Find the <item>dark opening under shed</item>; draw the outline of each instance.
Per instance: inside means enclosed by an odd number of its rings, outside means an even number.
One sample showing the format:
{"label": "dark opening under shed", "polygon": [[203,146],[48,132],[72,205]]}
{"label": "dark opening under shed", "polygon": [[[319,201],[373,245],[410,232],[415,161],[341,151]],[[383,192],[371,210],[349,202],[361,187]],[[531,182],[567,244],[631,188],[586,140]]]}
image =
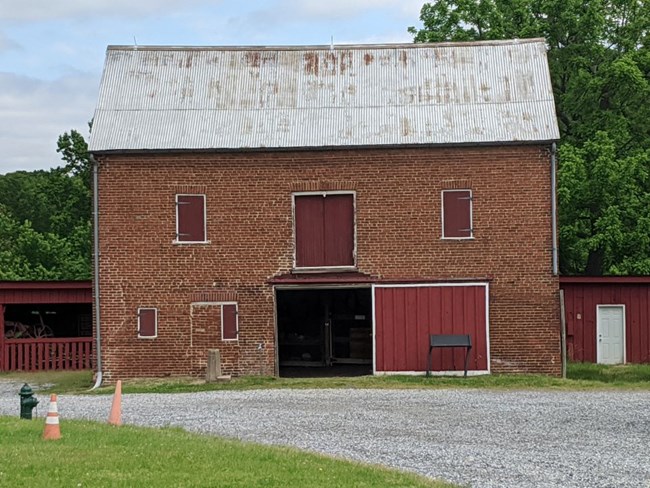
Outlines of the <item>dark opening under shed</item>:
{"label": "dark opening under shed", "polygon": [[0,282],[0,371],[24,371],[86,369],[92,368],[92,289],[90,281],[69,281],[65,282]]}

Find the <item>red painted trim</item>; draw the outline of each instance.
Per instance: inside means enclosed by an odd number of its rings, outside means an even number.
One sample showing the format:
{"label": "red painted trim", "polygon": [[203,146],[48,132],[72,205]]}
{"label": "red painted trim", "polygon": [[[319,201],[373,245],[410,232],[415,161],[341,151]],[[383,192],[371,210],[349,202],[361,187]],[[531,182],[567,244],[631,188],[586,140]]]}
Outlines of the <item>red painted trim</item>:
{"label": "red painted trim", "polygon": [[4,371],[5,367],[5,323],[4,318],[5,306],[2,304],[0,304],[0,371]]}
{"label": "red painted trim", "polygon": [[559,278],[560,284],[591,284],[595,285],[604,284],[650,284],[650,276],[562,276]]}
{"label": "red painted trim", "polygon": [[2,371],[37,371],[91,369],[92,365],[92,355],[93,337],[84,337],[82,338],[56,338],[34,339],[7,339],[2,351],[3,359]]}
{"label": "red painted trim", "polygon": [[359,283],[366,283],[370,284],[376,282],[377,279],[361,273],[349,272],[351,273],[333,273],[311,274],[287,274],[275,277],[267,282],[274,285],[283,284],[331,284],[346,283],[350,284]]}
{"label": "red painted trim", "polygon": [[54,290],[67,289],[73,289],[92,290],[92,281],[0,281],[0,290],[37,290],[50,289]]}
{"label": "red painted trim", "polygon": [[92,343],[94,339],[91,337],[78,337],[74,338],[46,338],[36,339],[32,338],[26,339],[6,339],[6,345],[15,344],[27,344],[50,343],[62,344],[81,343]]}
{"label": "red painted trim", "polygon": [[280,275],[269,280],[268,283],[274,285],[290,284],[294,285],[305,284],[403,284],[438,283],[451,283],[460,282],[464,283],[485,282],[491,282],[494,277],[456,278],[378,278],[358,272],[352,272],[348,273],[290,274]]}
{"label": "red painted trim", "polygon": [[461,278],[387,278],[375,280],[374,283],[379,284],[426,284],[433,283],[431,284],[440,283],[478,283],[493,282],[493,277],[489,276],[487,277]]}

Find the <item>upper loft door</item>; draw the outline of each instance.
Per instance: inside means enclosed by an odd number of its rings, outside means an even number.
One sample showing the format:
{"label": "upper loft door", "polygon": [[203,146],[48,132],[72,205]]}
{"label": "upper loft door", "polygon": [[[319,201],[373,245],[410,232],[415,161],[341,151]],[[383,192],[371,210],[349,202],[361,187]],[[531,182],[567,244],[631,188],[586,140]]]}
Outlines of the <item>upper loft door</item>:
{"label": "upper loft door", "polygon": [[625,342],[625,310],[623,305],[608,306],[597,306],[597,362],[603,364],[621,364],[625,362],[625,350],[624,346]]}
{"label": "upper loft door", "polygon": [[343,193],[325,192],[316,194],[294,194],[295,261],[295,267],[303,269],[344,268],[353,268],[355,264],[355,236],[354,193]]}

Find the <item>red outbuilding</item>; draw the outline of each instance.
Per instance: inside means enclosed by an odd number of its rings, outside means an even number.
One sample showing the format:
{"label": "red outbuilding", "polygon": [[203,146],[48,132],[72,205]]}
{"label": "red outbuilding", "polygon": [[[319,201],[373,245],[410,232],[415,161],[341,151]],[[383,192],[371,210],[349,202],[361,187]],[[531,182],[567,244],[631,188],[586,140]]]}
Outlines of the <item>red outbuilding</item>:
{"label": "red outbuilding", "polygon": [[609,364],[632,363],[650,363],[650,277],[565,277],[560,277],[560,285],[564,293],[567,340],[567,355],[569,360]]}
{"label": "red outbuilding", "polygon": [[90,281],[36,282],[0,282],[0,371],[25,371],[87,369],[92,368],[92,287]]}

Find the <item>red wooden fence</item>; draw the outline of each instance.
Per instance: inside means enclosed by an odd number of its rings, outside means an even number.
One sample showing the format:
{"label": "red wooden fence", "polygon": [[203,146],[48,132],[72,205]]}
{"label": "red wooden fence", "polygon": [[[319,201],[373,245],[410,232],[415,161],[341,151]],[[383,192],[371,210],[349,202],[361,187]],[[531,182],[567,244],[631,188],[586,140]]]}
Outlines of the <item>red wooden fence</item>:
{"label": "red wooden fence", "polygon": [[92,347],[93,341],[92,337],[82,337],[80,338],[56,338],[34,339],[5,339],[4,344],[4,350],[0,359],[0,371],[20,371],[76,370],[92,368]]}

